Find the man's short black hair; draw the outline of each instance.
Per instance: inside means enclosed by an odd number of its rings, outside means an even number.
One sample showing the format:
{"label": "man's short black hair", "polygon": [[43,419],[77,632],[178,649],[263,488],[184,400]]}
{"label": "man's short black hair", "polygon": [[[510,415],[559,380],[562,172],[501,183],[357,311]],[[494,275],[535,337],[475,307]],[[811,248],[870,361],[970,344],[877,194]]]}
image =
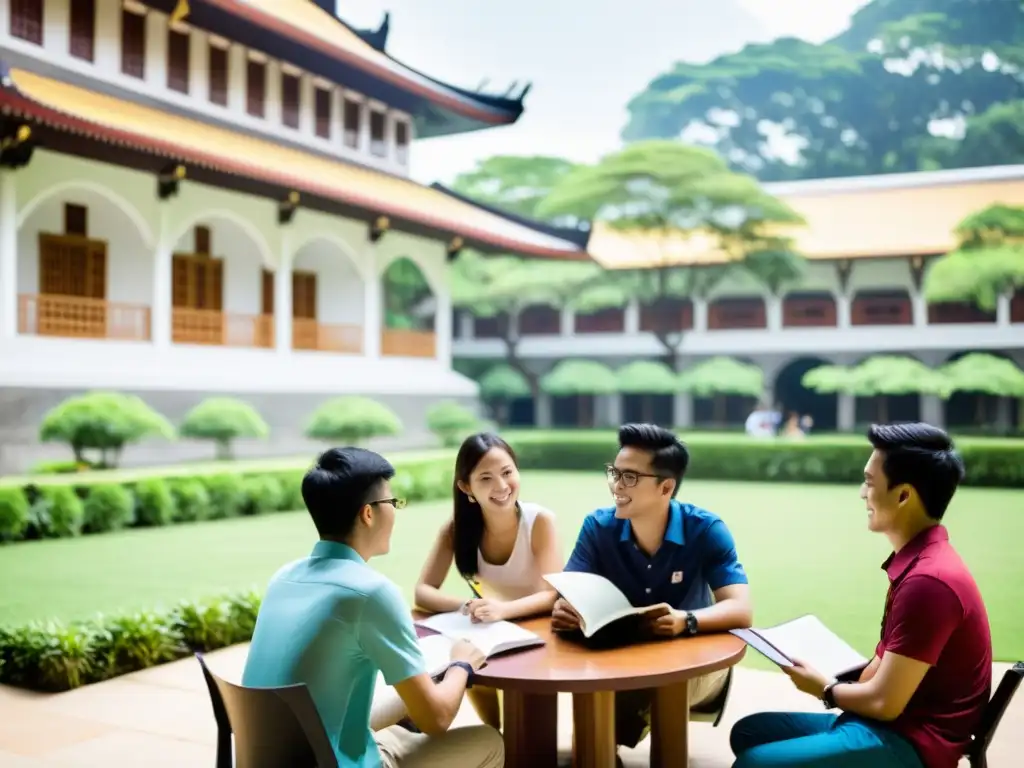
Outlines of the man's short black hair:
{"label": "man's short black hair", "polygon": [[620,427],[618,437],[620,449],[628,447],[651,453],[651,466],[656,473],[675,480],[675,486],[671,496],[675,497],[689,464],[689,453],[685,446],[673,432],[654,424],[632,423]]}
{"label": "man's short black hair", "polygon": [[945,431],[926,423],[875,424],[870,427],[867,436],[873,447],[883,455],[883,468],[890,489],[897,485],[908,484],[916,490],[927,515],[934,520],[941,520],[959,484],[966,474],[962,458],[955,448],[952,440]]}
{"label": "man's short black hair", "polygon": [[382,481],[389,480],[395,475],[394,467],[385,459],[377,453],[357,447],[331,448],[319,456],[315,465],[304,476],[301,487],[302,497],[321,538],[342,541],[352,532],[359,512],[365,504],[380,500],[368,496],[377,490]]}

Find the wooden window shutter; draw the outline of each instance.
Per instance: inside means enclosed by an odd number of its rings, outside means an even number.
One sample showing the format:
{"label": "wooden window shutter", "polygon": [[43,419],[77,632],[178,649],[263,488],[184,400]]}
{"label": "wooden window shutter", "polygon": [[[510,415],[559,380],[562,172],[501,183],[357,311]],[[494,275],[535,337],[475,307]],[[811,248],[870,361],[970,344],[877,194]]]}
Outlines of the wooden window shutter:
{"label": "wooden window shutter", "polygon": [[329,138],[332,112],[331,92],[325,89],[317,87],[315,90],[315,127],[316,135],[322,138]]}
{"label": "wooden window shutter", "polygon": [[189,78],[190,72],[189,59],[190,37],[187,32],[179,32],[173,29],[168,29],[167,87],[178,92],[187,94],[189,90]]}
{"label": "wooden window shutter", "polygon": [[275,297],[274,288],[274,272],[264,268],[262,271],[262,315],[274,315],[274,301]]}
{"label": "wooden window shutter", "polygon": [[72,56],[90,62],[94,60],[96,11],[95,0],[70,0],[70,46],[69,51]]}
{"label": "wooden window shutter", "polygon": [[316,273],[295,272],[292,276],[293,303],[292,312],[294,318],[315,320],[317,316],[316,297]]}
{"label": "wooden window shutter", "polygon": [[194,281],[191,266],[191,260],[188,256],[174,255],[172,262],[172,307],[189,308],[193,306]]}
{"label": "wooden window shutter", "polygon": [[286,73],[282,73],[281,78],[282,121],[285,126],[298,129],[300,120],[300,104],[301,100],[300,89],[300,77]]}
{"label": "wooden window shutter", "polygon": [[223,262],[218,259],[210,259],[205,261],[205,265],[208,271],[209,276],[208,285],[208,309],[219,311],[223,310]]}
{"label": "wooden window shutter", "polygon": [[194,252],[198,254],[204,254],[208,255],[212,253],[212,242],[210,230],[207,226],[196,226],[194,230]]}
{"label": "wooden window shutter", "polygon": [[344,125],[343,138],[345,146],[354,149],[358,147],[360,124],[360,117],[361,105],[357,102],[345,98],[343,101],[343,121]]}
{"label": "wooden window shutter", "polygon": [[263,118],[265,114],[266,69],[264,64],[250,59],[247,63],[247,111],[250,115]]}
{"label": "wooden window shutter", "polygon": [[84,238],[88,236],[87,218],[87,209],[85,206],[71,203],[65,203],[64,208],[64,230],[65,234],[79,236]]}
{"label": "wooden window shutter", "polygon": [[123,9],[121,15],[122,22],[121,33],[121,70],[123,74],[141,79],[145,76],[146,35],[146,16]]}
{"label": "wooden window shutter", "polygon": [[44,33],[44,0],[10,0],[10,14],[9,31],[11,36],[39,45],[43,45]]}
{"label": "wooden window shutter", "polygon": [[228,53],[226,49],[213,45],[209,45],[209,102],[224,106],[228,105],[228,89],[229,67]]}

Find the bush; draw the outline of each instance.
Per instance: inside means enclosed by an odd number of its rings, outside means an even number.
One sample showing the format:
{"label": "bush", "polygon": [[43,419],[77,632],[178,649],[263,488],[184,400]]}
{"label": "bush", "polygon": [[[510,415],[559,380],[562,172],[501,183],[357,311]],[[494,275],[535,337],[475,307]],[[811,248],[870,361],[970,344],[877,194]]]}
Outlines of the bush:
{"label": "bush", "polygon": [[[706,480],[800,482],[858,484],[863,480],[863,467],[870,452],[868,441],[851,436],[821,436],[799,441],[754,439],[743,434],[691,435],[679,432],[692,454],[686,478]],[[598,471],[614,458],[617,448],[616,433],[609,431],[523,432],[505,434],[518,455],[521,468],[530,469]],[[968,467],[964,485],[1024,488],[1024,441],[976,440],[964,438],[955,441]]]}
{"label": "bush", "polygon": [[21,488],[0,487],[0,540],[16,540],[23,535],[30,522],[30,507],[25,494]]}
{"label": "bush", "polygon": [[442,401],[430,407],[426,416],[428,428],[439,438],[445,447],[457,447],[464,438],[480,427],[480,421],[476,414],[463,406],[453,401]]}
{"label": "bush", "polygon": [[177,478],[170,485],[175,500],[177,512],[173,522],[192,522],[209,519],[211,513],[211,502],[209,494],[204,484],[200,479],[192,478]]}
{"label": "bush", "polygon": [[91,533],[100,533],[118,530],[131,524],[134,520],[134,500],[131,493],[123,486],[115,484],[96,485],[91,489],[84,503],[84,529]]}
{"label": "bush", "polygon": [[171,610],[138,612],[77,623],[39,622],[16,628],[0,628],[0,684],[51,692],[64,691],[184,657],[195,651],[207,651],[250,640],[261,600],[258,592],[249,592],[194,602],[183,602]]}
{"label": "bush", "polygon": [[243,482],[246,502],[243,514],[258,515],[278,511],[282,508],[283,493],[280,481],[276,477],[265,475],[245,478]]}
{"label": "bush", "polygon": [[167,483],[162,478],[150,478],[136,483],[135,492],[137,502],[136,513],[136,523],[140,526],[161,526],[171,524],[177,516],[177,507],[176,500]]}
{"label": "bush", "polygon": [[203,478],[209,501],[209,519],[219,519],[236,517],[243,513],[248,500],[243,479],[240,475],[222,474]]}
{"label": "bush", "polygon": [[36,538],[59,538],[76,536],[81,533],[84,521],[84,506],[81,499],[70,486],[53,486],[40,489],[37,497],[31,508],[31,522],[32,532]]}
{"label": "bush", "polygon": [[237,399],[228,397],[212,397],[203,401],[188,412],[180,426],[179,433],[182,437],[213,441],[216,445],[218,459],[232,459],[231,442],[239,438],[266,438],[269,433],[269,427],[257,411],[249,404]]}
{"label": "bush", "polygon": [[322,404],[312,415],[306,430],[306,436],[312,439],[355,445],[371,437],[398,435],[402,430],[402,424],[397,415],[384,405],[366,397],[343,397],[330,400]]}

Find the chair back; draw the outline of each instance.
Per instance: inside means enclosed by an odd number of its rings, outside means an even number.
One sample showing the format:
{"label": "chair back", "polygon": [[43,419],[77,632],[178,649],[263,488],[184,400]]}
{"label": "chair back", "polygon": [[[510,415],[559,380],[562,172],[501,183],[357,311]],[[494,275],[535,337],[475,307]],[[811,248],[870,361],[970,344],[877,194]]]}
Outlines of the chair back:
{"label": "chair back", "polygon": [[[210,671],[201,654],[195,653],[206,679],[218,727],[218,745],[217,768],[231,768],[230,735],[234,735],[234,768],[338,768],[338,762],[308,688],[303,684],[274,688],[248,688],[227,682]],[[225,756],[224,743],[228,745]]]}
{"label": "chair back", "polygon": [[972,739],[972,743],[967,753],[972,768],[987,768],[987,751],[1001,720],[1021,683],[1024,678],[1024,662],[1017,662],[1011,669],[1007,670],[985,710],[980,723]]}

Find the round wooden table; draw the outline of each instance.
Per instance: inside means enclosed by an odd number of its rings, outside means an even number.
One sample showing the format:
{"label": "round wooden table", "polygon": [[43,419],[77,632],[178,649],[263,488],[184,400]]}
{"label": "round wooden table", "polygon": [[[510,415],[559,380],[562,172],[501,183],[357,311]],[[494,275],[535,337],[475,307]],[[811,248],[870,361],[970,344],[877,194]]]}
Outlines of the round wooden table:
{"label": "round wooden table", "polygon": [[728,633],[646,642],[608,650],[593,650],[551,631],[549,616],[517,623],[545,639],[545,646],[495,657],[477,673],[475,684],[503,690],[504,702],[503,732],[506,749],[506,767],[554,768],[557,764],[557,693],[573,693],[575,768],[614,768],[616,754],[614,704],[615,691],[656,688],[652,709],[651,732],[651,766],[687,766],[689,713],[688,680],[733,666],[743,658],[746,646],[741,640]]}

